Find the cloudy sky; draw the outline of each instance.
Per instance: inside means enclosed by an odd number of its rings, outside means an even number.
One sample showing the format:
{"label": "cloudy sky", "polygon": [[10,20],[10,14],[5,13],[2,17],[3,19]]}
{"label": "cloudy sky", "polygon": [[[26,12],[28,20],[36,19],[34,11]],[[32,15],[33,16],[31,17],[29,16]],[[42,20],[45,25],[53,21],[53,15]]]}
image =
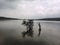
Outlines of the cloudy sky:
{"label": "cloudy sky", "polygon": [[60,17],[60,0],[0,0],[0,16],[10,17],[21,18],[45,18],[48,17],[46,18],[51,17]]}

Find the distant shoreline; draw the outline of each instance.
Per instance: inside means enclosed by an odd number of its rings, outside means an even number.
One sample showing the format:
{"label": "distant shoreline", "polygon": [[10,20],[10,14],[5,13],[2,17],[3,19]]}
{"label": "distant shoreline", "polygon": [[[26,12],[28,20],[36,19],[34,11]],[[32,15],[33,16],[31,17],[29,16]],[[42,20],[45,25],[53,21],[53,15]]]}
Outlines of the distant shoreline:
{"label": "distant shoreline", "polygon": [[5,17],[0,17],[0,20],[20,20],[16,18],[11,18]]}
{"label": "distant shoreline", "polygon": [[53,21],[60,21],[60,18],[46,18],[42,19],[39,20],[42,20]]}
{"label": "distant shoreline", "polygon": [[[42,19],[30,19],[33,20],[39,20],[50,21],[60,21],[60,18],[44,18]],[[4,17],[0,17],[0,20],[3,20],[1,21],[6,20],[24,20],[24,19],[12,18]],[[28,20],[28,19],[27,18],[27,20]]]}

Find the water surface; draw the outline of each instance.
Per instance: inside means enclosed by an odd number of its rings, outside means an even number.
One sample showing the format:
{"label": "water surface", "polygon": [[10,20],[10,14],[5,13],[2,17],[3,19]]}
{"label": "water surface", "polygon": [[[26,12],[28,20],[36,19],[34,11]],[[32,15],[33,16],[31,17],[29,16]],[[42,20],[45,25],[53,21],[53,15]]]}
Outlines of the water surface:
{"label": "water surface", "polygon": [[[21,42],[24,43],[24,44],[29,45],[30,44],[33,45],[33,43],[36,43],[36,45],[60,45],[60,21],[34,21],[34,29],[33,30],[34,30],[34,37],[32,38],[27,36],[27,35],[26,38],[24,38],[22,37],[22,33],[23,31],[26,31],[26,27],[24,25],[22,25],[22,21],[19,20],[10,20],[10,21],[0,21],[0,30],[2,30],[3,34],[5,35],[5,38],[7,36],[7,37],[13,37],[19,40],[22,40],[26,42]],[[41,23],[41,29],[42,29],[40,37],[37,36],[38,35],[38,22],[40,22]],[[31,44],[31,41],[34,42]],[[26,44],[28,42],[29,44]],[[23,45],[23,44],[20,44]],[[27,41],[26,41],[27,40]],[[35,41],[35,42],[34,41]]]}

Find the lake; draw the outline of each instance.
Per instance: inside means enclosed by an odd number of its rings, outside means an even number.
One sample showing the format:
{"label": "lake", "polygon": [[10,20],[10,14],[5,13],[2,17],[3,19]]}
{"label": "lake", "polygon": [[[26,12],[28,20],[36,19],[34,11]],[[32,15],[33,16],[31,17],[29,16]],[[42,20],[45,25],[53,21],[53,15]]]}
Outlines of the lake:
{"label": "lake", "polygon": [[[20,43],[19,41],[20,45],[60,45],[60,21],[34,21],[34,29],[33,27],[34,33],[34,37],[33,38],[26,36],[24,39],[22,36],[22,32],[25,31],[26,31],[26,27],[23,25],[22,24],[22,20],[9,20],[5,21],[0,21],[0,33],[1,37],[0,35],[1,42],[0,40],[1,43],[2,39],[5,39],[7,37],[12,37],[20,41]],[[41,24],[41,30],[42,28],[41,33],[41,34],[38,38],[38,22],[42,23]],[[18,45],[18,44],[17,43],[17,45]]]}

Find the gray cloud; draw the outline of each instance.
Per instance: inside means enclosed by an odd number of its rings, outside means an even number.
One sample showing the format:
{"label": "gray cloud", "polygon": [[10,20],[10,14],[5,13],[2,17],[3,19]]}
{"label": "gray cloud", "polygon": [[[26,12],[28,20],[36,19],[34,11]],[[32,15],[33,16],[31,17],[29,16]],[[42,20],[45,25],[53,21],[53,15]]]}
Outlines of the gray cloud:
{"label": "gray cloud", "polygon": [[17,1],[19,0],[5,0],[11,2]]}
{"label": "gray cloud", "polygon": [[4,1],[0,1],[0,9],[15,9],[17,4],[18,0],[2,0]]}
{"label": "gray cloud", "polygon": [[0,3],[0,9],[14,9],[16,7],[11,4],[4,3]]}
{"label": "gray cloud", "polygon": [[0,0],[0,10],[3,9],[16,9],[17,5],[18,2],[21,1],[19,2],[24,1],[35,1],[33,0]]}

